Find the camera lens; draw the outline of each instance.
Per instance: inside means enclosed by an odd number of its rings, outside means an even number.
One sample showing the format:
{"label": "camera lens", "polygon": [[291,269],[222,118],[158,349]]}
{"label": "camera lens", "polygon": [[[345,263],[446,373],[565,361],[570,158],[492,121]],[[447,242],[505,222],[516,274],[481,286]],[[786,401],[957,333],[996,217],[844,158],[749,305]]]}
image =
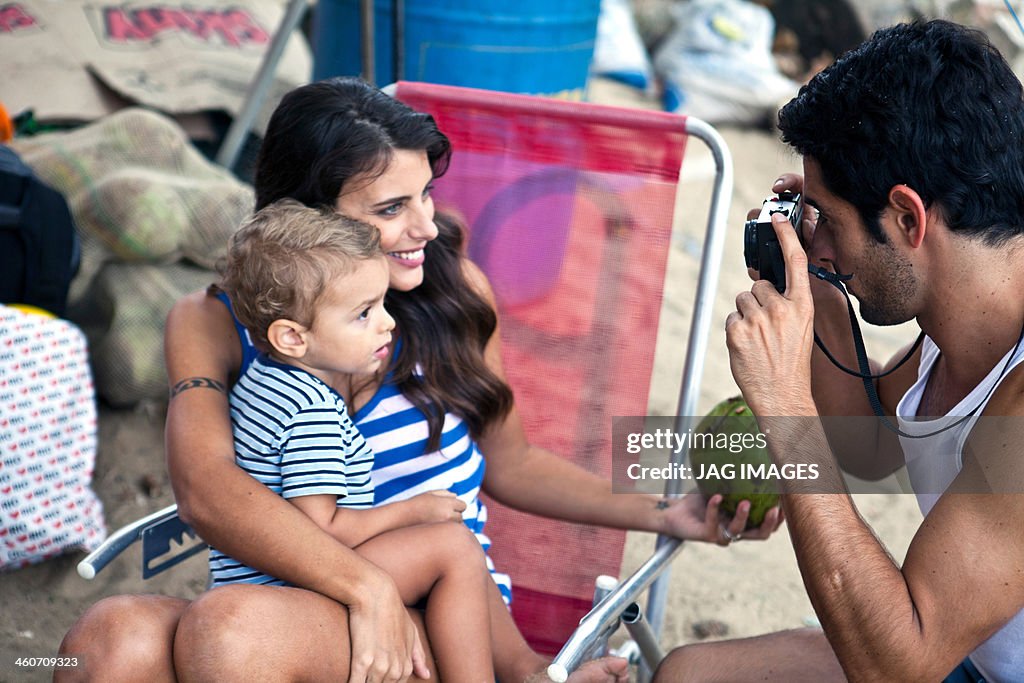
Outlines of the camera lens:
{"label": "camera lens", "polygon": [[759,271],[760,267],[758,251],[758,228],[757,219],[746,221],[744,232],[744,257],[747,267]]}

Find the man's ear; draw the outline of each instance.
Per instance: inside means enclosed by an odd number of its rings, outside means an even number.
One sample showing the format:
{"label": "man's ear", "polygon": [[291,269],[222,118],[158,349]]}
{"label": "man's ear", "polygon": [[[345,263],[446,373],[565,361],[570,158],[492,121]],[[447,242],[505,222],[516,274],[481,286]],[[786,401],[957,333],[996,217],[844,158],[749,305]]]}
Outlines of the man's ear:
{"label": "man's ear", "polygon": [[275,351],[286,357],[300,359],[306,354],[308,347],[307,335],[309,330],[304,326],[288,319],[278,319],[271,323],[267,332],[268,341]]}
{"label": "man's ear", "polygon": [[891,188],[888,196],[889,206],[894,212],[897,227],[909,245],[914,248],[920,247],[927,229],[927,211],[924,202],[918,193],[907,185],[899,184]]}

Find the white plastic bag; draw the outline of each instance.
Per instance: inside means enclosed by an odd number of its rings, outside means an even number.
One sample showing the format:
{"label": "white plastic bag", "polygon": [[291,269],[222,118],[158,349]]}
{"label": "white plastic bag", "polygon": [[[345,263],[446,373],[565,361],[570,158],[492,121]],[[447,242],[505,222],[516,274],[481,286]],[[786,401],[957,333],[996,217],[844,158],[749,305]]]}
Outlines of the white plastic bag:
{"label": "white plastic bag", "polygon": [[597,35],[591,69],[593,74],[614,79],[643,90],[649,89],[653,82],[653,69],[645,47],[639,35],[630,0],[602,0],[597,28]]}
{"label": "white plastic bag", "polygon": [[771,50],[775,21],[767,9],[743,0],[691,0],[674,7],[676,25],[656,54],[654,62],[655,69],[664,82],[665,108],[669,111],[695,116],[711,123],[755,124],[760,122],[798,91],[799,85],[778,72]]}

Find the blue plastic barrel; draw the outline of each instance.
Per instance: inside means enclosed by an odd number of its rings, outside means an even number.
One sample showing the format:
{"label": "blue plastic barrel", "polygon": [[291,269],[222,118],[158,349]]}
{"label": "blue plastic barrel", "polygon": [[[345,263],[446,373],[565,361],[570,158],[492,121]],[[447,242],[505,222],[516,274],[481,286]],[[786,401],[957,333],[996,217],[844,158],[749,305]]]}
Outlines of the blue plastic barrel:
{"label": "blue plastic barrel", "polygon": [[[405,50],[404,79],[409,80],[582,99],[594,46],[600,0],[405,0]],[[361,72],[359,0],[319,0],[313,29],[314,79],[340,75],[357,75]],[[375,76],[378,86],[393,81],[392,0],[375,0]]]}

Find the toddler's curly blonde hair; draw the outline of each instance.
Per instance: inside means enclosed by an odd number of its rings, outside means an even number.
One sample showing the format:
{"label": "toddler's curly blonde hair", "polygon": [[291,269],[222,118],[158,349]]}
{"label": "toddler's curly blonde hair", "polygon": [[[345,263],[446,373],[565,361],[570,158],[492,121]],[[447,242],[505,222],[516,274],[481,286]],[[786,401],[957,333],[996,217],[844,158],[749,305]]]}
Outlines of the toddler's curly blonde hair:
{"label": "toddler's curly blonde hair", "polygon": [[267,335],[270,324],[279,319],[288,319],[307,327],[313,326],[318,301],[332,280],[350,274],[358,261],[385,256],[380,246],[380,231],[372,225],[337,213],[330,207],[310,208],[292,199],[283,199],[264,207],[243,224],[230,238],[226,260],[222,267],[220,287],[230,298],[236,316],[249,332],[255,345],[263,351],[271,351]]}

